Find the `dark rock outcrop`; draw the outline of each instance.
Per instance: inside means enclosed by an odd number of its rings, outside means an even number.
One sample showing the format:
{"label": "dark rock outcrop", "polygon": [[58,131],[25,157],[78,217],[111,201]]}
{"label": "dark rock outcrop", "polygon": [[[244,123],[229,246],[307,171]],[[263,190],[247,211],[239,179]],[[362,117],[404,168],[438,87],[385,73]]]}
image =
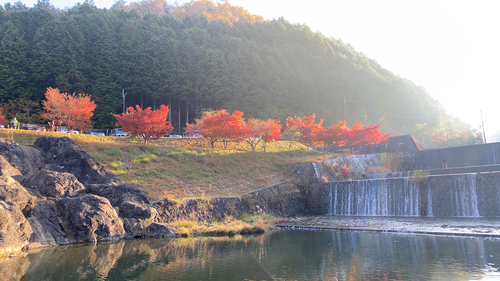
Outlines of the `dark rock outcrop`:
{"label": "dark rock outcrop", "polygon": [[83,185],[91,184],[104,183],[108,184],[115,183],[123,183],[115,175],[104,166],[99,163],[85,152],[68,137],[59,138],[53,137],[43,137],[36,140],[33,147],[39,148],[44,154],[45,161],[48,165],[48,169],[60,172],[65,172],[73,174]]}
{"label": "dark rock outcrop", "polygon": [[35,198],[27,192],[27,191],[20,183],[16,181],[11,177],[0,176],[0,200],[7,202],[18,207],[18,208],[25,216],[29,216],[31,211],[34,207],[35,202]]}
{"label": "dark rock outcrop", "polygon": [[60,200],[56,203],[58,215],[62,220],[62,224],[65,231],[70,239],[75,242],[93,242],[105,240],[114,240],[124,238],[126,234],[122,222],[113,208],[107,199],[96,195],[88,194],[74,198],[65,198]]}
{"label": "dark rock outcrop", "polygon": [[50,198],[46,200],[37,200],[34,208],[32,212],[32,216],[28,218],[28,221],[32,227],[33,233],[29,241],[35,246],[50,246],[71,244],[73,241],[69,239],[62,225],[62,220],[57,213],[56,201]]}
{"label": "dark rock outcrop", "polygon": [[42,137],[36,141],[33,147],[20,146],[11,141],[0,139],[0,255],[18,251],[27,247],[37,247],[112,240],[127,237],[162,237],[174,235],[173,228],[154,221],[158,213],[151,205],[145,193],[136,186],[124,183],[102,165],[85,152],[69,138]]}
{"label": "dark rock outcrop", "polygon": [[139,187],[129,184],[122,183],[117,185],[111,184],[92,184],[87,186],[88,193],[90,193],[107,198],[113,206],[117,206],[127,201],[133,201],[141,203],[149,204],[149,201],[145,192],[140,189]]}
{"label": "dark rock outcrop", "polygon": [[22,250],[29,243],[29,239],[32,233],[32,228],[21,211],[16,205],[9,202],[0,201],[0,256],[7,255],[12,252],[17,252]]}
{"label": "dark rock outcrop", "polygon": [[[278,210],[278,214],[291,214],[296,211],[280,200],[283,195],[295,200],[297,191],[286,191],[280,187],[273,187],[272,192],[259,191],[244,198],[224,198],[188,200],[183,202],[166,200],[150,203],[146,193],[136,186],[123,182],[106,168],[85,152],[69,138],[42,137],[36,140],[33,147],[20,146],[11,141],[0,139],[0,256],[23,249],[75,243],[92,242],[138,237],[163,237],[175,235],[175,229],[169,225],[177,220],[188,219],[198,221],[220,220],[227,216],[238,216],[247,213]],[[299,170],[300,175],[307,175],[311,172]],[[263,196],[265,192],[271,195]]]}
{"label": "dark rock outcrop", "polygon": [[[29,178],[37,173],[45,164],[41,151],[35,148],[26,146],[21,146],[11,141],[4,139],[0,138],[0,154],[16,169],[17,169],[22,176]],[[23,183],[24,178],[15,178],[18,182]]]}
{"label": "dark rock outcrop", "polygon": [[38,190],[42,195],[55,198],[73,197],[85,191],[85,187],[80,183],[74,175],[67,173],[62,173],[53,171],[41,170],[36,176],[32,178],[28,184],[28,187],[34,189]]}

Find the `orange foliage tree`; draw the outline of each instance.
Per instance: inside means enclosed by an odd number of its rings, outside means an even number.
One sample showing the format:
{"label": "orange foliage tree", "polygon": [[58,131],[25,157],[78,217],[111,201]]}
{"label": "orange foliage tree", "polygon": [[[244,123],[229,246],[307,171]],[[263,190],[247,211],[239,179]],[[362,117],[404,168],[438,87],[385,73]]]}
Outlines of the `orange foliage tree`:
{"label": "orange foliage tree", "polygon": [[241,142],[243,140],[245,129],[245,124],[243,116],[243,112],[237,110],[230,114],[225,110],[219,110],[215,111],[210,111],[204,112],[201,119],[196,119],[194,124],[188,125],[185,130],[190,134],[200,134],[207,138],[212,148],[214,147],[215,142],[219,140],[223,142],[224,149],[227,149],[228,143],[231,141]]}
{"label": "orange foliage tree", "polygon": [[345,133],[348,129],[345,121],[340,121],[337,125],[329,127],[325,129],[323,126],[318,126],[312,129],[311,134],[311,139],[314,145],[319,146],[325,146],[325,152],[328,152],[330,145],[335,144],[339,144],[341,147],[344,143]]}
{"label": "orange foliage tree", "polygon": [[358,122],[356,122],[352,128],[347,130],[345,134],[345,137],[343,141],[345,145],[372,145],[377,144],[389,138],[389,134],[383,135],[379,130],[380,124],[374,126],[373,124],[368,127],[364,127],[363,125]]}
{"label": "orange foliage tree", "polygon": [[131,137],[139,136],[144,139],[146,145],[150,139],[156,139],[171,132],[173,128],[167,120],[169,110],[169,106],[161,105],[159,109],[152,111],[151,106],[143,110],[136,104],[136,108],[130,107],[128,108],[126,113],[112,115],[118,120],[117,125],[122,127],[123,131],[130,133]]}
{"label": "orange foliage tree", "polygon": [[3,115],[3,107],[0,107],[0,125],[7,125],[8,123],[6,119]]}
{"label": "orange foliage tree", "polygon": [[267,147],[267,142],[272,141],[278,140],[282,138],[281,132],[282,126],[280,122],[280,121],[272,119],[268,119],[265,125],[265,129],[261,137],[264,143],[264,151],[266,151]]}
{"label": "orange foliage tree", "polygon": [[313,129],[317,128],[322,126],[322,121],[318,124],[314,124],[315,120],[315,112],[311,116],[302,118],[298,117],[288,117],[286,123],[287,130],[298,131],[298,142],[299,142],[309,147],[312,143],[311,134]]}
{"label": "orange foliage tree", "polygon": [[273,119],[263,120],[251,118],[246,122],[244,129],[244,138],[246,142],[250,145],[253,151],[255,151],[256,147],[260,141],[264,142],[263,148],[266,152],[266,143],[269,141],[276,140],[281,138],[281,125],[279,121]]}
{"label": "orange foliage tree", "polygon": [[180,7],[176,8],[171,14],[176,18],[182,21],[186,16],[193,17],[197,17],[203,15],[209,21],[221,21],[231,26],[236,22],[251,23],[262,22],[264,21],[263,17],[249,14],[248,11],[241,7],[232,6],[227,2],[217,3],[207,0],[199,0],[197,1],[193,1],[186,3]]}
{"label": "orange foliage tree", "polygon": [[82,131],[87,128],[96,106],[95,102],[90,100],[90,97],[82,94],[75,94],[61,93],[58,88],[52,88],[48,87],[45,96],[46,100],[42,102],[45,113],[41,115],[52,122],[48,123],[53,127],[56,125],[61,126],[66,125],[70,128],[76,128]]}

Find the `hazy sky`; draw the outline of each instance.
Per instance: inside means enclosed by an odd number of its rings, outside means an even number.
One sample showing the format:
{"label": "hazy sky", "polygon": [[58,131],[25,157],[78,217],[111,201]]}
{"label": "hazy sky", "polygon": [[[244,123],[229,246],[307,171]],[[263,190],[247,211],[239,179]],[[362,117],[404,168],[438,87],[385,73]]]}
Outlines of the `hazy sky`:
{"label": "hazy sky", "polygon": [[[426,88],[430,95],[440,102],[449,114],[455,116],[479,129],[481,122],[480,113],[482,109],[487,138],[500,130],[500,18],[500,0],[482,1],[436,1],[420,0],[416,1],[386,0],[310,0],[306,1],[264,0],[229,0],[232,5],[243,7],[253,14],[261,15],[267,20],[282,16],[291,23],[307,24],[314,31],[319,32],[328,37],[339,38],[345,43],[349,43],[358,51],[377,61],[381,66]],[[77,1],[52,0],[53,5],[60,8],[72,7]],[[98,8],[111,7],[115,0],[93,0]],[[32,8],[36,0],[20,1]],[[10,1],[0,0],[0,4]]]}

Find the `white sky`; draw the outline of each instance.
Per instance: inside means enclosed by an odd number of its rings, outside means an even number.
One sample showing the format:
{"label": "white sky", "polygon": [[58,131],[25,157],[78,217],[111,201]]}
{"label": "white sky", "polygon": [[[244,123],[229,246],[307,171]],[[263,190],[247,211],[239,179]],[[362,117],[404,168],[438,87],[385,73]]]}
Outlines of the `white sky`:
{"label": "white sky", "polygon": [[[267,20],[282,16],[291,23],[306,24],[313,31],[319,32],[328,37],[339,38],[345,43],[349,43],[358,51],[377,61],[381,66],[426,88],[430,95],[440,102],[449,114],[455,116],[479,129],[481,122],[480,112],[482,110],[487,139],[500,129],[500,89],[500,0],[482,0],[472,1],[454,0],[450,1],[408,0],[310,0],[306,1],[266,0],[228,0],[231,5],[244,7],[252,14],[261,15]],[[52,0],[51,3],[60,8],[71,7],[78,1],[70,0]],[[93,0],[98,8],[110,8],[115,0]],[[21,1],[29,7],[33,6],[36,0]],[[2,4],[10,1],[0,0]],[[187,1],[178,0],[179,4]]]}

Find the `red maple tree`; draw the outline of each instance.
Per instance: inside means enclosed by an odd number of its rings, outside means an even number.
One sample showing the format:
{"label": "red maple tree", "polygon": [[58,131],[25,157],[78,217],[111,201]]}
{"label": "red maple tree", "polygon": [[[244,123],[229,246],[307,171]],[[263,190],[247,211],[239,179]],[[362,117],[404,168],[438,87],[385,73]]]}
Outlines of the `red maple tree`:
{"label": "red maple tree", "polygon": [[6,119],[3,115],[3,107],[0,107],[0,125],[7,125],[8,123]]}
{"label": "red maple tree", "polygon": [[128,132],[132,137],[139,136],[144,139],[146,145],[150,139],[156,139],[171,132],[173,128],[167,120],[169,110],[169,106],[161,105],[159,109],[154,111],[149,107],[143,110],[142,110],[138,104],[136,108],[128,107],[126,113],[112,115],[118,120],[117,125],[122,127],[123,131]]}
{"label": "red maple tree", "polygon": [[225,110],[218,110],[214,111],[210,111],[204,112],[201,119],[196,119],[194,123],[188,124],[185,129],[186,133],[194,135],[197,134],[207,138],[212,148],[214,148],[215,142],[222,141],[224,149],[227,149],[228,143],[232,141],[241,142],[244,138],[246,128],[243,116],[243,112],[237,110],[230,114]]}
{"label": "red maple tree", "polygon": [[255,151],[257,145],[263,140],[263,148],[266,152],[266,145],[268,141],[276,140],[281,138],[281,125],[279,121],[273,119],[263,120],[251,118],[246,122],[244,129],[244,138],[246,142],[250,145],[253,151]]}
{"label": "red maple tree", "polygon": [[83,130],[87,128],[90,121],[90,119],[93,115],[93,111],[96,107],[95,102],[90,100],[90,96],[86,96],[81,94],[76,95],[73,93],[67,101],[68,105],[69,105],[68,109],[70,117],[67,121],[68,126],[76,128],[83,132]]}
{"label": "red maple tree", "polygon": [[328,152],[330,145],[335,144],[339,144],[341,147],[344,143],[345,133],[348,129],[345,121],[340,121],[337,125],[328,127],[326,129],[322,126],[318,126],[312,130],[311,134],[311,138],[314,145],[319,146],[325,146],[325,152]]}
{"label": "red maple tree", "polygon": [[385,140],[389,137],[389,134],[383,135],[379,130],[380,124],[374,126],[373,124],[368,127],[364,127],[363,125],[358,122],[356,122],[352,128],[348,129],[345,133],[345,139],[343,140],[343,144],[352,146],[357,145],[372,145],[377,144]]}
{"label": "red maple tree", "polygon": [[265,122],[265,129],[261,137],[264,143],[264,151],[266,151],[267,147],[267,142],[274,141],[282,138],[281,132],[282,126],[279,120],[269,119]]}
{"label": "red maple tree", "polygon": [[309,147],[312,143],[311,134],[312,130],[318,127],[322,127],[322,121],[318,124],[314,124],[315,120],[315,112],[311,116],[302,118],[298,117],[288,117],[286,123],[287,130],[296,130],[299,132],[298,141],[299,142]]}
{"label": "red maple tree", "polygon": [[75,94],[61,93],[58,88],[52,88],[48,87],[45,96],[46,100],[42,102],[45,113],[41,115],[52,122],[48,122],[52,127],[66,125],[70,128],[74,127],[83,131],[87,127],[91,117],[93,116],[93,112],[96,107],[95,102],[90,100],[90,97],[82,94]]}

